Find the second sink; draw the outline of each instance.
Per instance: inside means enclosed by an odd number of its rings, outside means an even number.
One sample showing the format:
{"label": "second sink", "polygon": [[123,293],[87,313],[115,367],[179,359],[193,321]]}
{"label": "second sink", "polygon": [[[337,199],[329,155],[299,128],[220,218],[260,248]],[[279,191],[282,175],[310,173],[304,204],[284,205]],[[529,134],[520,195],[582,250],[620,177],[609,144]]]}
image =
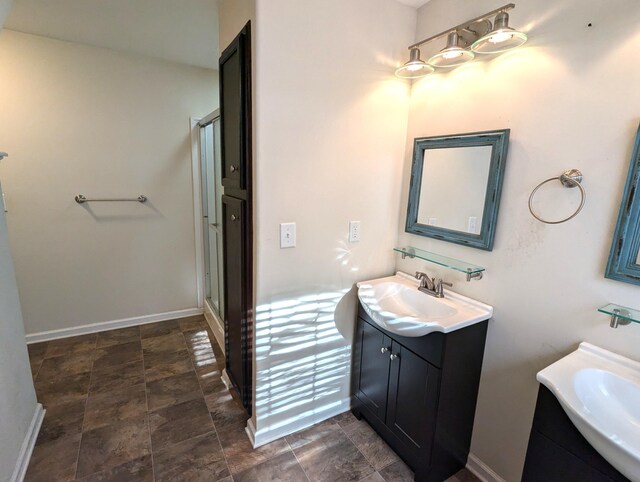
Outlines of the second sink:
{"label": "second sink", "polygon": [[578,349],[538,373],[536,378],[554,394],[571,421],[588,442],[614,467],[632,481],[640,482],[640,363],[587,343],[582,342]]}

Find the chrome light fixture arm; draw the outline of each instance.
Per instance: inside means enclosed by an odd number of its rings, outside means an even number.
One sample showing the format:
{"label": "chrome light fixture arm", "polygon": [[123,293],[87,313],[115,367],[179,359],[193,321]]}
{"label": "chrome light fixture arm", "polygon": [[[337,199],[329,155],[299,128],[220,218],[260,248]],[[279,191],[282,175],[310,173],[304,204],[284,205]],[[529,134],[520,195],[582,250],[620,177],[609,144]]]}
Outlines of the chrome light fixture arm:
{"label": "chrome light fixture arm", "polygon": [[[487,33],[491,29],[490,22],[487,29],[488,19],[502,12],[507,12],[515,7],[515,3],[510,3],[503,6],[467,21],[413,44],[408,47],[409,51],[413,48],[418,48],[422,45],[447,35],[452,32],[470,32],[475,36],[479,37]],[[485,24],[485,28],[480,28],[479,31],[472,28],[473,26],[480,27],[481,24]],[[467,43],[471,43],[463,34],[462,37]]]}

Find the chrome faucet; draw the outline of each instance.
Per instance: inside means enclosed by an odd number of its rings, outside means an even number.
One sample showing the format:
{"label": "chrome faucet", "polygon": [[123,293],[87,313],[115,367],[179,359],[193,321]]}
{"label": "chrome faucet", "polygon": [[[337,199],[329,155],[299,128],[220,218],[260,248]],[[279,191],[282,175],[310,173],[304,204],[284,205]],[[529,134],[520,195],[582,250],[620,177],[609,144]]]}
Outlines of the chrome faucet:
{"label": "chrome faucet", "polygon": [[415,278],[419,280],[420,284],[419,289],[427,289],[433,291],[435,287],[434,278],[430,278],[426,273],[417,271],[415,274]]}
{"label": "chrome faucet", "polygon": [[438,298],[444,298],[444,293],[443,284],[449,287],[453,287],[452,283],[448,283],[441,279],[436,280],[436,278],[430,278],[426,273],[417,271],[415,274],[416,279],[420,280],[420,284],[418,290],[422,292]]}

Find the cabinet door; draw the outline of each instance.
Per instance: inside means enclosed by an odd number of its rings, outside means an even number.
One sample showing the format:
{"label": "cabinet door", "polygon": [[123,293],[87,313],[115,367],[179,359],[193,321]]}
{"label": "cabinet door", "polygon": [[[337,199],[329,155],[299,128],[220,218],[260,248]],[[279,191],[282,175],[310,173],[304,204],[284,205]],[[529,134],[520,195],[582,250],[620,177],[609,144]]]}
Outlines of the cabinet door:
{"label": "cabinet door", "polygon": [[[430,453],[434,430],[439,386],[440,370],[402,346],[393,341],[389,381],[389,392],[386,424],[406,445],[414,459]],[[422,463],[430,463],[423,458]]]}
{"label": "cabinet door", "polygon": [[386,413],[390,358],[391,340],[380,331],[359,318],[358,323],[358,337],[356,341],[359,345],[359,370],[357,384],[357,396],[364,405],[380,419],[384,422]]}
{"label": "cabinet door", "polygon": [[249,379],[247,355],[247,318],[245,294],[245,275],[246,253],[244,240],[245,234],[246,201],[223,195],[222,200],[224,226],[223,230],[224,248],[224,280],[225,288],[224,292],[225,310],[224,316],[225,326],[225,355],[227,372],[231,380],[239,391],[244,402],[248,401],[249,391]]}
{"label": "cabinet door", "polygon": [[247,188],[248,157],[250,153],[251,119],[250,114],[251,110],[250,51],[250,32],[248,24],[223,52],[219,64],[221,129],[222,143],[222,184],[227,189],[236,189],[243,190]]}

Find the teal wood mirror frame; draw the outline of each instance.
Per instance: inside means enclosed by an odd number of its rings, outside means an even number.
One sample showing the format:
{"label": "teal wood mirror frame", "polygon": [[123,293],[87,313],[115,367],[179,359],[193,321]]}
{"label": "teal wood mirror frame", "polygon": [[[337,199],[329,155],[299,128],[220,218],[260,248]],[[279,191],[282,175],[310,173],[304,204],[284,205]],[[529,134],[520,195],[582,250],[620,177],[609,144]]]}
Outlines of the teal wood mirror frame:
{"label": "teal wood mirror frame", "polygon": [[[405,231],[411,233],[480,249],[492,251],[494,241],[509,141],[510,129],[487,131],[445,136],[418,138],[414,140],[413,157]],[[490,164],[488,170],[488,179],[481,181],[486,183],[486,188],[481,226],[478,234],[471,233],[420,223],[418,219],[418,215],[424,169],[425,151],[432,149],[449,149],[481,146],[491,146]],[[441,202],[448,202],[445,198]]]}
{"label": "teal wood mirror frame", "polygon": [[640,286],[640,171],[640,129],[639,127],[636,137],[621,205],[615,230],[605,275],[606,278],[626,282]]}

